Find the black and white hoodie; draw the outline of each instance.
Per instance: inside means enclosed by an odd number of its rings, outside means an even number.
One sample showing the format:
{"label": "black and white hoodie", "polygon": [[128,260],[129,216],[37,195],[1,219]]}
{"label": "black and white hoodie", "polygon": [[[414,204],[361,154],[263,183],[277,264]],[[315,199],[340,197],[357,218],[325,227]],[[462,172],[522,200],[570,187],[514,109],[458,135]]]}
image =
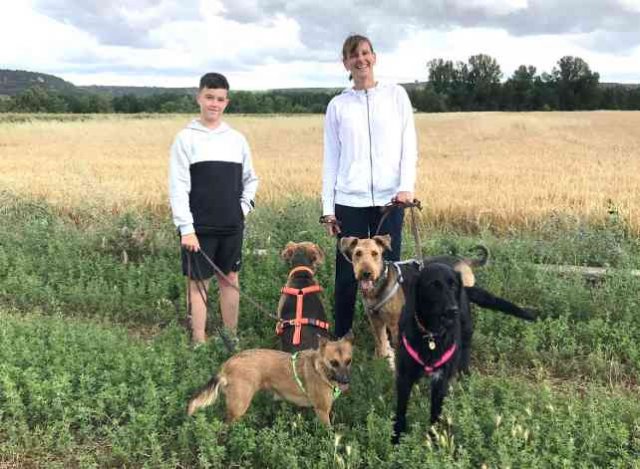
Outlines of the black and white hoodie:
{"label": "black and white hoodie", "polygon": [[253,209],[258,180],[253,168],[249,146],[244,136],[223,122],[214,129],[207,128],[196,118],[179,132],[171,148],[169,176],[169,194],[174,223],[182,235],[193,233],[200,234],[228,235],[240,232],[244,226],[244,217]]}

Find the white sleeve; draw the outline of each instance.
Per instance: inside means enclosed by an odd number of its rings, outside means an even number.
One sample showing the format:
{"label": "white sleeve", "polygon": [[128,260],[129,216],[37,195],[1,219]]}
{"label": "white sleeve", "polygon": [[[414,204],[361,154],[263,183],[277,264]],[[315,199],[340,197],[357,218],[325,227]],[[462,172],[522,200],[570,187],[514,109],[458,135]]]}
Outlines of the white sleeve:
{"label": "white sleeve", "polygon": [[189,194],[191,189],[190,168],[190,161],[185,146],[184,138],[179,134],[174,141],[170,153],[169,178],[169,195],[174,224],[179,228],[181,235],[191,234],[195,232],[193,224],[193,216],[190,210],[189,199]]}
{"label": "white sleeve", "polygon": [[400,93],[399,100],[402,123],[402,142],[400,172],[400,180],[399,191],[415,192],[416,171],[416,167],[418,155],[416,131],[412,105],[407,93],[403,88],[399,86]]}
{"label": "white sleeve", "polygon": [[326,113],[324,123],[324,153],[323,168],[322,191],[322,215],[335,215],[335,189],[339,164],[341,148],[339,137],[335,105],[333,101],[329,103]]}
{"label": "white sleeve", "polygon": [[248,143],[243,136],[242,154],[243,182],[243,191],[240,199],[242,211],[245,216],[251,211],[253,210],[255,198],[258,186],[258,178],[253,168],[250,148]]}

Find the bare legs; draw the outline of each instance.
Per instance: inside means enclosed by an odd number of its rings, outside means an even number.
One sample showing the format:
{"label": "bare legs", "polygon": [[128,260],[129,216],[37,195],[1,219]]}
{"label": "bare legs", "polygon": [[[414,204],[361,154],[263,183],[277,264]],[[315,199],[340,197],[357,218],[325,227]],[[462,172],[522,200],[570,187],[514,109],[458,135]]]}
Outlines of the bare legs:
{"label": "bare legs", "polygon": [[[237,328],[239,312],[239,294],[237,290],[239,277],[237,272],[231,272],[226,276],[229,281],[216,274],[219,290],[219,299],[223,323],[226,329],[235,335],[237,332]],[[192,339],[193,343],[203,343],[206,339],[205,329],[206,325],[207,309],[207,296],[209,287],[210,279],[199,281],[191,279],[188,282],[189,293],[191,304],[191,317]]]}

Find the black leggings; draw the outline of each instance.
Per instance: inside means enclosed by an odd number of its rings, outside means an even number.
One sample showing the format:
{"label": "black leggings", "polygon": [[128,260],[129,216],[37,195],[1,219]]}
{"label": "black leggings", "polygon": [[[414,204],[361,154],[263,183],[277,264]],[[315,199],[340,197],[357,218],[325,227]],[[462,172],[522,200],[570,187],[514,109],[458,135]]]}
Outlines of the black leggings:
{"label": "black leggings", "polygon": [[[342,237],[354,236],[360,238],[366,238],[375,236],[382,214],[382,207],[351,207],[335,204],[335,215],[340,223],[341,232],[338,238],[336,257],[335,297],[335,337],[341,337],[349,331],[352,326],[357,289],[357,283],[354,276],[352,264],[347,261],[339,250],[339,242]],[[378,234],[383,235],[388,233],[391,237],[391,251],[386,251],[384,256],[387,261],[399,261],[401,252],[401,239],[404,211],[400,208],[394,208],[386,218]]]}

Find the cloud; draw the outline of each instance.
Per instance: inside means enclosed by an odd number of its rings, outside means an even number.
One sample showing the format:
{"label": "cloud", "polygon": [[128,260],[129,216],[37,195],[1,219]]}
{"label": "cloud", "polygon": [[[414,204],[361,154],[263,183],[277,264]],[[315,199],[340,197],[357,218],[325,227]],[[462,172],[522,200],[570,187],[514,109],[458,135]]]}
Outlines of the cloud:
{"label": "cloud", "polygon": [[640,73],[634,67],[640,58],[640,0],[433,0],[388,0],[339,2],[334,0],[203,0],[188,2],[173,0],[105,0],[98,2],[75,0],[26,0],[17,3],[0,17],[0,42],[12,46],[0,48],[0,62],[3,66],[58,74],[80,84],[117,82],[141,83],[159,86],[189,86],[205,71],[214,70],[229,74],[234,87],[248,89],[305,86],[347,86],[346,74],[341,63],[341,49],[344,38],[351,33],[362,33],[370,37],[378,54],[376,77],[384,81],[426,80],[426,61],[437,57],[465,61],[472,55],[485,52],[498,60],[506,79],[520,63],[536,65],[539,72],[549,72],[562,55],[581,56],[606,81],[640,81]]}
{"label": "cloud", "polygon": [[73,26],[94,36],[103,45],[130,46],[145,48],[159,47],[159,44],[151,39],[149,32],[165,23],[183,20],[198,19],[200,15],[197,8],[189,7],[187,2],[181,2],[165,0],[103,0],[96,2],[89,2],[82,0],[36,0],[33,5],[34,9],[38,12],[62,23]]}
{"label": "cloud", "polygon": [[599,30],[578,39],[578,43],[590,50],[598,52],[612,53],[616,55],[625,56],[630,55],[640,42],[640,31],[619,32],[607,31],[603,31]]}
{"label": "cloud", "polygon": [[263,51],[249,54],[259,64],[267,53],[273,60],[292,61],[304,60],[326,62],[340,60],[342,41],[350,33],[362,33],[371,37],[378,52],[394,51],[401,41],[423,29],[450,31],[459,28],[488,28],[504,30],[514,37],[559,34],[594,33],[593,39],[585,40],[582,45],[593,50],[625,53],[639,44],[640,0],[477,0],[379,0],[375,2],[359,0],[348,2],[333,0],[201,0],[197,2],[182,2],[175,0],[104,0],[100,2],[87,2],[83,0],[36,0],[34,6],[38,12],[90,34],[99,44],[151,49],[172,46],[191,53],[199,43],[224,55],[235,49]]}
{"label": "cloud", "polygon": [[[577,33],[589,33],[597,31],[616,33],[637,31],[640,23],[640,1],[636,0],[497,0],[424,0],[420,2],[405,0],[381,0],[375,3],[359,1],[348,2],[329,0],[319,2],[310,0],[291,2],[280,0],[222,0],[222,14],[224,18],[237,22],[264,23],[278,15],[292,18],[300,24],[300,40],[308,47],[338,50],[342,40],[351,32],[361,32],[371,36],[377,48],[388,50],[417,30],[430,29],[448,30],[463,27],[503,29],[513,36]],[[615,51],[628,49],[640,43],[640,39],[633,35],[606,42],[607,50]]]}

